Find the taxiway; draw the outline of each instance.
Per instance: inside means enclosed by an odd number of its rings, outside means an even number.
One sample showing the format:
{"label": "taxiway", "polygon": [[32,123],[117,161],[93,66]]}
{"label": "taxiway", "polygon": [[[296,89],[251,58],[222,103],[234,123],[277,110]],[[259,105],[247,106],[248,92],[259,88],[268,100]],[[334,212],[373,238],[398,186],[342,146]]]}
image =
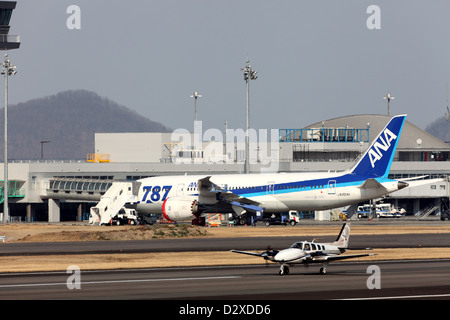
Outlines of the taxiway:
{"label": "taxiway", "polygon": [[69,275],[64,272],[46,272],[7,274],[0,275],[0,299],[104,299],[108,300],[145,299],[167,299],[200,301],[209,300],[233,301],[250,300],[269,300],[374,299],[390,300],[397,299],[450,299],[450,279],[447,274],[450,269],[450,260],[436,260],[432,261],[407,261],[375,262],[380,269],[380,289],[369,289],[367,283],[372,274],[367,269],[375,263],[336,263],[329,266],[327,275],[320,275],[316,266],[305,267],[301,266],[292,268],[291,274],[287,276],[278,276],[278,265],[223,266],[219,267],[164,268],[99,271],[81,271],[80,275],[80,289],[72,289],[68,288]]}

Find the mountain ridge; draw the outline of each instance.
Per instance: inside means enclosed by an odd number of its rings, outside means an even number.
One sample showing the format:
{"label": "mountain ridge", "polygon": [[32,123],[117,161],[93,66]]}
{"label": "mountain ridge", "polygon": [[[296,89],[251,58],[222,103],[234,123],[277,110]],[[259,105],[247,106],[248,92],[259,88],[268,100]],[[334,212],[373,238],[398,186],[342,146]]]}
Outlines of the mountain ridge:
{"label": "mountain ridge", "polygon": [[[86,159],[87,153],[95,153],[95,133],[120,132],[169,132],[173,130],[160,123],[153,121],[128,108],[88,90],[68,90],[52,95],[8,106],[8,160],[37,160],[41,158],[41,141],[51,141],[44,148],[44,159],[72,160]],[[440,117],[426,127],[425,131],[445,142],[450,141],[450,122],[446,121],[445,117]],[[4,108],[0,108],[0,161],[3,161]]]}
{"label": "mountain ridge", "polygon": [[[39,98],[8,106],[8,160],[36,160],[41,158],[41,146],[40,141],[51,141],[44,148],[44,159],[86,159],[87,153],[95,153],[95,132],[170,132],[171,130],[162,124],[143,117],[136,112],[109,99],[87,90],[71,90],[60,92],[54,95]],[[4,122],[4,107],[0,113],[0,127]],[[3,162],[3,143],[0,143],[0,158]],[[4,139],[4,130],[0,130],[0,142]]]}

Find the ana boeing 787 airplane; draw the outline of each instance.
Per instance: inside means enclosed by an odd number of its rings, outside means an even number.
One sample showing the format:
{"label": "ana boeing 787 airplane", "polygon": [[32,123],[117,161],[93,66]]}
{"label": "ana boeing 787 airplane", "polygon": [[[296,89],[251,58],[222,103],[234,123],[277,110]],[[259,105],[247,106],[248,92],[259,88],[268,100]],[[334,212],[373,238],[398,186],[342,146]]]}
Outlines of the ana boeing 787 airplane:
{"label": "ana boeing 787 airplane", "polygon": [[232,213],[239,217],[243,216],[247,213],[277,213],[292,210],[322,210],[340,207],[380,197],[408,186],[405,182],[389,179],[388,176],[395,152],[405,120],[406,115],[400,115],[392,118],[355,165],[346,171],[335,173],[326,172],[255,174],[231,174],[190,176],[186,175],[178,176],[164,176],[147,178],[139,180],[141,184],[138,196],[137,211],[143,213],[163,214],[166,219],[174,221],[194,219],[205,213]]}

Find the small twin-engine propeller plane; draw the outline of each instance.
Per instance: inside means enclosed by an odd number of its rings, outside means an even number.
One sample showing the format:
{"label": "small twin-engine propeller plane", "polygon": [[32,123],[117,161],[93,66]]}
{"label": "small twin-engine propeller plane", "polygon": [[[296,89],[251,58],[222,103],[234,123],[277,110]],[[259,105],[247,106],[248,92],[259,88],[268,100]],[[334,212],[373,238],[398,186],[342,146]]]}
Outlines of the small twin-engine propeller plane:
{"label": "small twin-engine propeller plane", "polygon": [[[312,263],[323,263],[320,274],[326,274],[326,270],[328,263],[334,261],[354,258],[375,255],[373,254],[340,255],[350,249],[353,249],[348,247],[350,232],[350,223],[345,223],[342,228],[335,242],[331,243],[319,243],[304,241],[295,243],[289,248],[279,251],[271,249],[261,253],[243,251],[235,250],[231,250],[232,252],[256,256],[264,258],[265,260],[281,264],[279,275],[285,275],[289,274],[289,267],[298,264],[308,265]],[[370,250],[370,248],[365,248],[366,250]],[[361,250],[361,248],[353,248],[357,249]]]}

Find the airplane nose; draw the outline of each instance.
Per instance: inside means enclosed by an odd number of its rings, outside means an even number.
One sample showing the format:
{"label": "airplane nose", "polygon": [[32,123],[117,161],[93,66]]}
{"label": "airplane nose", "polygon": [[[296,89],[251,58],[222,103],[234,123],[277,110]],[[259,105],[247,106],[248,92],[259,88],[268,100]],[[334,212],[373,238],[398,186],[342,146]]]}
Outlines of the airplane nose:
{"label": "airplane nose", "polygon": [[400,181],[398,181],[398,190],[408,187],[409,185],[408,183]]}
{"label": "airplane nose", "polygon": [[284,255],[281,251],[280,253],[276,254],[274,258],[275,261],[284,262],[285,260],[285,253]]}
{"label": "airplane nose", "polygon": [[296,249],[285,249],[276,254],[274,258],[274,261],[283,263],[286,262],[291,262],[299,259],[305,256],[305,254],[302,250]]}

